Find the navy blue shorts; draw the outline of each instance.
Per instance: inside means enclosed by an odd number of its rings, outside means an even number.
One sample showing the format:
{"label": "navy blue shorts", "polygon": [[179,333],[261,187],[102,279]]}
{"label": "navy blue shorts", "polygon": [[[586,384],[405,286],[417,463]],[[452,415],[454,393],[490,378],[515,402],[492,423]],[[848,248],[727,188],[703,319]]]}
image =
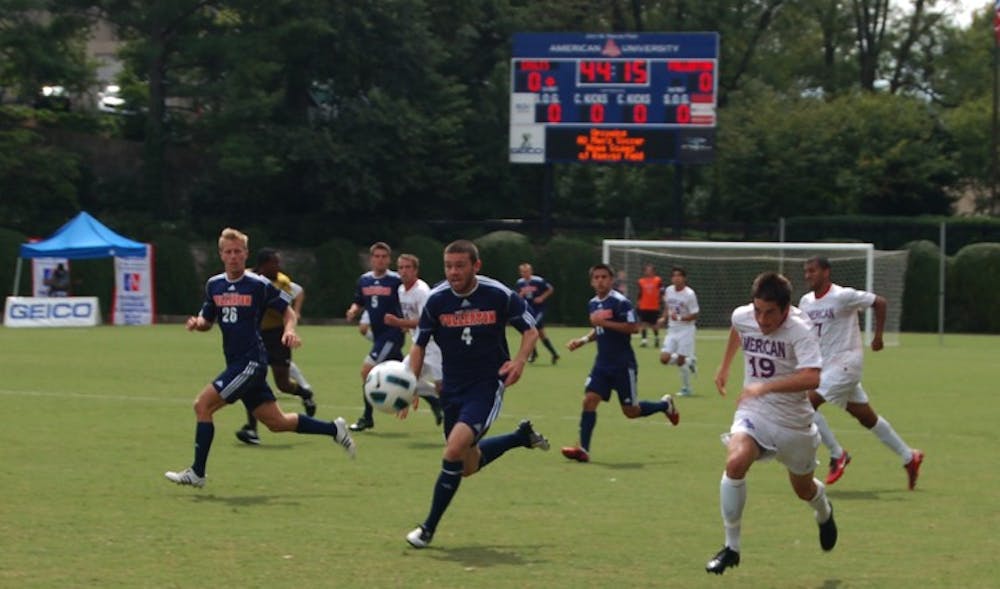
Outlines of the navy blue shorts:
{"label": "navy blue shorts", "polygon": [[609,401],[612,388],[616,391],[621,405],[638,405],[637,386],[637,367],[632,365],[619,368],[610,368],[594,366],[585,383],[585,392],[593,392],[597,394],[605,401]]}
{"label": "navy blue shorts", "polygon": [[268,385],[266,380],[268,365],[253,361],[245,361],[228,365],[224,371],[212,382],[213,386],[227,404],[232,404],[240,399],[248,410],[252,411],[266,402],[277,400],[273,392]]}
{"label": "navy blue shorts", "polygon": [[502,407],[504,390],[503,380],[490,380],[480,382],[468,387],[457,393],[442,391],[441,402],[444,417],[443,421],[444,433],[446,440],[455,425],[460,422],[466,424],[476,433],[472,445],[476,445],[499,415]]}
{"label": "navy blue shorts", "polygon": [[535,323],[536,328],[541,329],[544,327],[544,310],[540,311],[533,311],[533,316]]}
{"label": "navy blue shorts", "polygon": [[286,367],[290,366],[292,355],[291,349],[284,345],[281,341],[284,331],[283,326],[275,329],[261,330],[261,337],[268,355],[268,364],[274,366],[282,366]]}
{"label": "navy blue shorts", "polygon": [[401,361],[403,358],[402,350],[403,344],[403,340],[395,334],[383,334],[383,336],[374,340],[372,347],[366,358],[366,363],[374,365],[389,360],[396,360]]}

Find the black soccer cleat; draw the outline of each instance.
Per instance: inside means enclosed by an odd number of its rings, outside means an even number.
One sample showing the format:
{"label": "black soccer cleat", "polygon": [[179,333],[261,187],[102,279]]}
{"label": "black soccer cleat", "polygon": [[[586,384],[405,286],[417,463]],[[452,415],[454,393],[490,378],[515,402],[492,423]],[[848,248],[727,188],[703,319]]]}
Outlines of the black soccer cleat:
{"label": "black soccer cleat", "polygon": [[374,423],[372,420],[368,420],[362,417],[360,418],[354,423],[349,426],[349,431],[359,432],[374,428]]}
{"label": "black soccer cleat", "polygon": [[524,419],[519,424],[516,433],[524,437],[526,441],[525,447],[532,449],[540,449],[544,451],[549,450],[550,446],[549,441],[541,434],[535,431],[530,420]]}
{"label": "black soccer cleat", "polygon": [[314,399],[314,393],[309,389],[304,387],[300,387],[300,395],[302,399],[302,403],[307,416],[314,417],[317,411],[317,406]]}
{"label": "black soccer cleat", "polygon": [[244,427],[239,430],[235,433],[237,439],[246,444],[251,445],[260,445],[261,441],[256,430],[244,426]]}
{"label": "black soccer cleat", "polygon": [[724,546],[706,565],[706,572],[720,575],[724,573],[727,568],[739,566],[740,561],[740,556],[739,552],[732,550],[728,546]]}
{"label": "black soccer cleat", "polygon": [[838,532],[836,524],[834,520],[832,504],[831,509],[830,516],[827,521],[819,524],[819,537],[821,548],[825,551],[830,551],[835,547],[838,537]]}

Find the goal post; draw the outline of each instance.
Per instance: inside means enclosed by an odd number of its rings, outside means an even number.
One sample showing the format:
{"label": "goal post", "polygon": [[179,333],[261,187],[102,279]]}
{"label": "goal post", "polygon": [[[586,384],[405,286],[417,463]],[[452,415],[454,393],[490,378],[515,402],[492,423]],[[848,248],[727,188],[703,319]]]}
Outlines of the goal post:
{"label": "goal post", "polygon": [[[690,286],[696,291],[701,309],[698,321],[699,327],[728,328],[732,309],[749,302],[751,283],[760,272],[777,271],[788,277],[793,286],[793,305],[808,291],[803,278],[803,263],[812,256],[824,256],[831,261],[831,279],[839,284],[876,293],[886,298],[888,305],[884,338],[887,345],[898,345],[908,251],[877,251],[871,243],[738,242],[713,242],[610,239],[603,241],[602,260],[618,270],[627,295],[634,300],[644,264],[651,263],[668,286],[671,267],[680,266],[686,270]],[[868,343],[873,336],[873,311],[869,309],[865,311],[863,327]]]}

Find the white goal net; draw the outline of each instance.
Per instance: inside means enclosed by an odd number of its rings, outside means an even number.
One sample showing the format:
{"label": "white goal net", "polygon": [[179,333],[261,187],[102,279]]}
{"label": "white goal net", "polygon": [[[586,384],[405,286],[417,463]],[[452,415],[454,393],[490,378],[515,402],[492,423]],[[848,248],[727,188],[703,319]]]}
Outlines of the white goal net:
{"label": "white goal net", "polygon": [[[872,244],[846,243],[703,242],[623,240],[603,240],[603,261],[625,274],[622,279],[628,297],[634,302],[638,287],[637,281],[645,264],[651,263],[667,287],[672,266],[681,266],[686,270],[689,285],[697,292],[700,309],[698,326],[710,328],[728,328],[733,308],[749,302],[751,283],[763,271],[777,271],[789,278],[793,286],[793,305],[807,290],[803,277],[803,263],[812,256],[824,256],[830,260],[832,281],[842,285],[877,293],[887,299],[888,307],[884,338],[887,345],[897,345],[908,251],[876,251]],[[867,341],[871,340],[873,315],[868,309],[863,322]]]}

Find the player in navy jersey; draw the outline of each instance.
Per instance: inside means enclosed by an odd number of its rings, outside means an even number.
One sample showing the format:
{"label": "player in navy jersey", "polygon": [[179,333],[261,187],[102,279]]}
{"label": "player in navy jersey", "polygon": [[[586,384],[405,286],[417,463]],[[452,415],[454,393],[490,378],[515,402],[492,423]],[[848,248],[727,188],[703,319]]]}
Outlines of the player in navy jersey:
{"label": "player in navy jersey", "polygon": [[364,395],[363,386],[368,374],[375,365],[388,360],[403,360],[402,351],[405,335],[403,330],[398,327],[387,325],[384,320],[386,313],[399,317],[403,315],[397,288],[403,283],[398,273],[389,270],[391,259],[391,248],[385,242],[375,242],[369,249],[371,270],[361,275],[357,283],[353,301],[346,313],[347,320],[352,321],[363,312],[367,312],[370,324],[369,329],[373,336],[373,344],[371,350],[364,360],[361,368],[362,398],[364,405],[364,413],[356,422],[350,425],[351,431],[363,431],[374,427],[373,407]]}
{"label": "player in navy jersey", "polygon": [[630,337],[641,329],[633,304],[623,295],[612,288],[615,274],[611,266],[601,263],[590,268],[590,279],[596,295],[588,303],[589,318],[593,329],[584,336],[570,341],[567,345],[571,352],[592,341],[597,341],[597,352],[592,369],[585,383],[583,405],[580,422],[579,445],[562,448],[562,453],[566,458],[588,463],[591,438],[596,422],[596,411],[601,401],[609,401],[612,388],[616,391],[623,414],[630,419],[647,416],[662,412],[674,426],[679,422],[679,414],[672,398],[669,394],[663,396],[659,402],[639,401],[637,387],[637,364]]}
{"label": "player in navy jersey", "polygon": [[[559,359],[559,355],[544,331],[544,314],[546,301],[554,292],[554,286],[544,278],[533,274],[533,266],[528,263],[522,263],[519,267],[520,278],[515,282],[515,289],[528,305],[528,309],[532,312],[539,335],[539,338],[552,355],[552,364],[556,364]],[[534,347],[527,362],[534,362],[537,355]]]}
{"label": "player in navy jersey", "polygon": [[[485,435],[500,413],[505,389],[511,387],[520,379],[528,356],[538,337],[532,317],[521,297],[495,279],[477,275],[481,264],[476,246],[465,239],[448,244],[444,251],[445,281],[433,288],[420,318],[417,339],[410,351],[410,368],[418,378],[424,362],[424,350],[432,337],[441,349],[443,373],[441,395],[446,443],[441,470],[434,488],[430,511],[423,523],[406,535],[407,542],[415,548],[424,548],[430,544],[439,522],[458,488],[463,476],[471,476],[509,450],[517,447],[549,449],[548,441],[534,430],[529,420],[522,420],[514,432],[486,438]],[[511,359],[506,338],[506,326],[508,322],[523,335],[517,353]]]}
{"label": "player in navy jersey", "polygon": [[239,400],[272,432],[293,431],[297,433],[329,435],[353,457],[356,450],[344,419],[339,417],[334,422],[324,422],[303,414],[283,413],[278,406],[273,393],[266,381],[268,360],[259,329],[262,316],[269,307],[283,314],[284,331],[280,342],[292,349],[302,344],[296,332],[297,314],[289,305],[290,295],[276,288],[266,278],[247,271],[248,237],[235,229],[227,228],[222,231],[218,241],[219,253],[226,271],[207,280],[204,301],[200,312],[186,321],[188,331],[209,331],[217,318],[222,334],[226,368],[215,380],[204,387],[195,400],[196,425],[194,462],[188,469],[165,472],[166,479],[178,484],[204,487],[206,479],[205,469],[214,433],[213,414],[220,409]]}

